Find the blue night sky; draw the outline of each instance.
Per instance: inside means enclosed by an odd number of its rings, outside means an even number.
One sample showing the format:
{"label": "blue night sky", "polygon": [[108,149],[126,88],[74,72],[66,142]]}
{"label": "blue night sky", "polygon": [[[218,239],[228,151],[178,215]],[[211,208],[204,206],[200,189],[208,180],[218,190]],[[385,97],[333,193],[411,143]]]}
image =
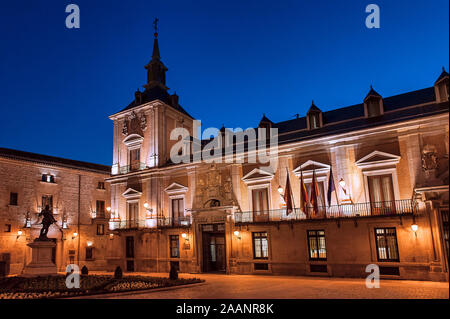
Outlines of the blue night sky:
{"label": "blue night sky", "polygon": [[[133,101],[135,90],[146,82],[145,64],[151,59],[153,39],[152,23],[155,16],[159,18],[159,42],[162,60],[168,68],[166,85],[180,96],[180,104],[194,117],[202,120],[203,127],[255,127],[264,113],[274,122],[292,119],[297,112],[303,117],[313,100],[324,111],[361,102],[372,84],[381,95],[388,96],[431,86],[440,74],[443,64],[448,71],[449,49],[449,5],[447,0],[410,1],[265,1],[122,1],[76,0],[72,1],[43,1],[2,1],[0,5],[0,103],[3,119],[0,129],[0,147],[4,147],[105,164],[112,164],[112,121],[107,118]],[[371,3],[379,4],[381,11],[381,29],[365,28],[365,6]],[[81,14],[81,29],[65,28],[65,6],[71,3],[79,4]]]}

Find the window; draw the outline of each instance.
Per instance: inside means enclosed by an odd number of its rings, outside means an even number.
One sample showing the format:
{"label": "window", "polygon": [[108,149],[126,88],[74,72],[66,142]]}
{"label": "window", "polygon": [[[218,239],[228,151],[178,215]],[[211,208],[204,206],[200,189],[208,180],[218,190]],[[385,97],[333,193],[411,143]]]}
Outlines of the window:
{"label": "window", "polygon": [[367,111],[368,117],[373,117],[381,115],[380,112],[380,106],[379,99],[377,98],[369,98],[366,103],[367,103]]}
{"label": "window", "polygon": [[105,188],[105,183],[103,182],[98,182],[98,186],[97,189],[104,190]]}
{"label": "window", "polygon": [[53,199],[52,195],[43,195],[42,198],[42,207],[41,207],[43,210],[46,206],[47,204],[49,207],[51,211],[53,207]]}
{"label": "window", "polygon": [[177,235],[171,235],[169,236],[170,246],[170,257],[173,258],[179,258],[179,236]]}
{"label": "window", "polygon": [[177,198],[175,199],[171,199],[172,207],[172,223],[175,225],[179,225],[181,222],[181,220],[184,216],[184,199],[182,198]]}
{"label": "window", "polygon": [[[317,182],[317,183],[319,191],[319,194],[317,194],[318,200],[318,206],[321,207],[326,207],[325,200],[324,181]],[[312,182],[310,183],[305,183],[305,184],[307,190],[308,198],[311,199],[311,187],[313,183]]]}
{"label": "window", "polygon": [[11,232],[11,224],[5,224],[4,232]]}
{"label": "window", "polygon": [[101,200],[97,200],[96,203],[96,213],[101,215],[105,213],[105,201]]}
{"label": "window", "polygon": [[252,232],[253,243],[254,259],[268,259],[268,247],[267,232],[254,232],[253,234]]}
{"label": "window", "polygon": [[93,247],[86,247],[86,260],[93,260]]}
{"label": "window", "polygon": [[11,192],[10,195],[10,201],[9,205],[16,206],[18,205],[18,193]]}
{"label": "window", "polygon": [[138,202],[130,202],[128,203],[127,220],[127,224],[129,228],[136,227],[138,222],[139,211]]}
{"label": "window", "polygon": [[320,127],[320,121],[319,114],[310,114],[309,117],[310,125],[310,129],[315,129]]}
{"label": "window", "polygon": [[140,149],[138,148],[136,149],[134,149],[130,150],[129,155],[130,153],[130,169],[133,170],[138,170],[140,166]]}
{"label": "window", "polygon": [[263,221],[268,219],[269,215],[268,189],[266,188],[259,188],[257,189],[253,189],[252,192],[252,205],[253,217],[254,221]]}
{"label": "window", "polygon": [[42,181],[45,182],[50,183],[54,183],[55,181],[55,179],[53,175],[47,174],[43,174],[42,177]]}
{"label": "window", "polygon": [[393,186],[392,179],[392,175],[388,174],[389,175],[368,176],[369,192],[372,209],[375,213],[388,213],[395,208]]}
{"label": "window", "polygon": [[97,235],[104,235],[105,233],[105,225],[103,224],[97,224]]}
{"label": "window", "polygon": [[442,221],[443,230],[445,246],[447,251],[447,256],[449,256],[449,209],[447,208],[443,209],[441,209]]}
{"label": "window", "polygon": [[311,261],[316,260],[320,261],[321,260],[325,261],[327,258],[326,246],[325,237],[325,231],[323,230],[308,230],[307,233],[308,240],[309,258]]}
{"label": "window", "polygon": [[396,228],[395,227],[391,228],[375,228],[376,244],[378,261],[399,261],[398,247],[397,243]]}

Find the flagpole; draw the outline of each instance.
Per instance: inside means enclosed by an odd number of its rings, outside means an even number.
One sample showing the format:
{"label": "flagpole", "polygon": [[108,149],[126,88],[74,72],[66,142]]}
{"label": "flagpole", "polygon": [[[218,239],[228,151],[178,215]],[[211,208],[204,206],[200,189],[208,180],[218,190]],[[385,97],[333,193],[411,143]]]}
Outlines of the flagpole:
{"label": "flagpole", "polygon": [[[290,190],[292,202],[294,211],[294,215],[295,213],[295,202],[292,190],[291,182],[290,184],[289,182],[290,186]],[[287,174],[287,178],[289,178],[289,171],[287,167],[286,168]]]}

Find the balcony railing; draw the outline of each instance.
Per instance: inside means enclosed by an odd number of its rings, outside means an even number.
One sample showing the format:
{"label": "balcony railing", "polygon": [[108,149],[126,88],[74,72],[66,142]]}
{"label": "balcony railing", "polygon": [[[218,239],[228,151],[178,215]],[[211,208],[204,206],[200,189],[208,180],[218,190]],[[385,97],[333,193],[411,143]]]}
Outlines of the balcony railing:
{"label": "balcony railing", "polygon": [[173,219],[168,217],[159,217],[157,218],[151,218],[143,220],[111,220],[109,223],[111,229],[146,229],[159,228],[182,227],[189,227],[191,224],[191,217],[182,217]]}
{"label": "balcony railing", "polygon": [[297,220],[318,219],[346,218],[357,217],[384,216],[416,214],[418,209],[416,202],[409,200],[400,200],[384,202],[376,202],[349,204],[342,205],[322,206],[319,207],[316,213],[312,207],[307,207],[305,213],[296,207],[288,216],[285,209],[250,212],[235,212],[234,217],[235,223],[251,223],[266,222],[289,221]]}
{"label": "balcony railing", "polygon": [[[58,214],[58,210],[59,209],[55,208],[50,207],[50,211],[52,211],[54,215],[57,215]],[[37,211],[35,212],[39,213],[43,212],[41,211],[45,209],[45,205],[44,207],[42,206],[37,206]]]}
{"label": "balcony railing", "polygon": [[146,167],[145,163],[140,162],[136,162],[138,163],[135,163],[119,167],[119,173],[121,174],[125,174],[136,171],[142,170],[146,168]]}
{"label": "balcony railing", "polygon": [[186,227],[191,225],[191,218],[192,217],[189,216],[185,217],[172,218],[168,217],[161,217],[157,219],[158,223],[157,222],[158,227]]}

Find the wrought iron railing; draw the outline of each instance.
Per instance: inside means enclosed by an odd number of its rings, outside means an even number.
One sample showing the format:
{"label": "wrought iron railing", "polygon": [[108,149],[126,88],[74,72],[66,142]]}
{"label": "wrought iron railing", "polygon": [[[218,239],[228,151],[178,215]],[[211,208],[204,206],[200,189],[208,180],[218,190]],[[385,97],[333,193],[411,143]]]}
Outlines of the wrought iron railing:
{"label": "wrought iron railing", "polygon": [[145,163],[140,162],[136,162],[138,163],[135,163],[119,167],[119,173],[121,174],[125,174],[136,171],[142,170],[146,168],[146,167]]}
{"label": "wrought iron railing", "polygon": [[[57,215],[58,213],[58,209],[54,207],[52,207],[54,208],[50,207],[50,211],[52,211],[54,215]],[[41,213],[42,210],[44,210],[45,206],[44,207],[42,206],[37,206],[37,210],[36,213]]]}
{"label": "wrought iron railing", "polygon": [[156,220],[158,220],[157,225],[159,227],[183,227],[190,226],[191,224],[191,218],[192,217],[189,216],[185,217],[172,218],[168,217],[160,217]]}
{"label": "wrought iron railing", "polygon": [[110,229],[114,230],[115,229],[144,229],[159,228],[182,227],[189,227],[191,224],[191,217],[168,218],[170,217],[158,217],[156,218],[150,218],[143,220],[110,220],[109,223]]}
{"label": "wrought iron railing", "polygon": [[270,210],[265,211],[235,212],[234,217],[235,223],[248,223],[269,222],[314,219],[323,219],[342,218],[359,217],[382,216],[416,214],[418,210],[417,203],[410,199],[406,200],[401,200],[381,202],[375,202],[348,204],[342,205],[320,206],[316,210],[312,207],[308,207],[303,211],[296,207],[290,214],[287,214],[286,209]]}

